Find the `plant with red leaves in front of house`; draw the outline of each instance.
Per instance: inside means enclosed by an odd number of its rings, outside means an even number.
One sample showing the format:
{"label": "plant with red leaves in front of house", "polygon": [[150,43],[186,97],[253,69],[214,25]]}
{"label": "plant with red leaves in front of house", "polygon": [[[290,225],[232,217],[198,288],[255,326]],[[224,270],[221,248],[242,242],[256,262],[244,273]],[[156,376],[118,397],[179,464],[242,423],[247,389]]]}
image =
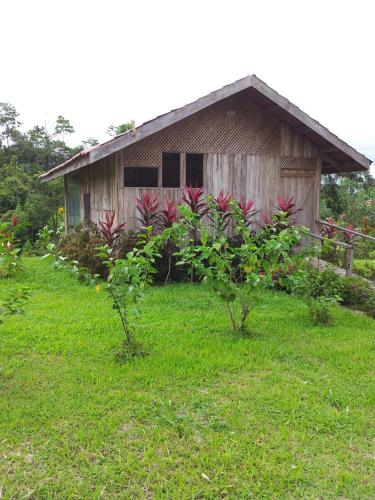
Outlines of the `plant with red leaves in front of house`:
{"label": "plant with red leaves in front of house", "polygon": [[242,215],[244,224],[248,227],[252,224],[252,222],[251,218],[257,213],[253,208],[255,204],[255,201],[253,200],[246,201],[246,197],[242,195],[238,204],[239,207]]}
{"label": "plant with red leaves in front of house", "polygon": [[202,199],[204,192],[203,188],[198,187],[196,188],[190,186],[186,186],[183,193],[182,200],[190,209],[193,213],[197,215],[201,218],[205,215],[206,211],[206,202]]}
{"label": "plant with red leaves in front of house", "polygon": [[[165,207],[160,213],[160,225],[163,230],[170,228],[172,228],[173,224],[178,220],[177,205],[175,201],[167,200]],[[178,249],[173,239],[167,239],[164,244],[164,247],[161,252],[161,258],[163,259],[164,255],[166,255],[167,263],[167,268],[164,281],[166,285],[169,280],[171,275],[172,267],[173,254]]]}
{"label": "plant with red leaves in front of house", "polygon": [[217,197],[210,197],[209,210],[209,217],[218,231],[224,231],[227,227],[230,221],[231,217],[231,203],[235,198],[231,195],[227,194],[221,189]]}
{"label": "plant with red leaves in front of house", "polygon": [[136,207],[140,214],[139,220],[143,229],[152,226],[153,230],[157,229],[160,223],[160,202],[157,194],[153,194],[149,192],[145,192],[137,200]]}
{"label": "plant with red leaves in front of house", "polygon": [[120,235],[120,234],[124,229],[127,223],[124,223],[117,225],[114,224],[115,214],[115,210],[105,210],[105,221],[99,220],[99,228],[100,232],[109,248],[113,248],[114,243]]}
{"label": "plant with red leaves in front of house", "polygon": [[277,197],[277,203],[276,208],[280,211],[284,212],[285,213],[287,218],[288,218],[296,214],[297,212],[303,210],[301,209],[296,209],[296,204],[293,196],[289,198],[285,198],[285,199],[279,195]]}
{"label": "plant with red leaves in front of house", "polygon": [[161,212],[161,220],[162,226],[165,228],[170,227],[174,224],[173,223],[177,221],[177,206],[175,201],[166,200],[166,204],[165,209],[164,208]]}

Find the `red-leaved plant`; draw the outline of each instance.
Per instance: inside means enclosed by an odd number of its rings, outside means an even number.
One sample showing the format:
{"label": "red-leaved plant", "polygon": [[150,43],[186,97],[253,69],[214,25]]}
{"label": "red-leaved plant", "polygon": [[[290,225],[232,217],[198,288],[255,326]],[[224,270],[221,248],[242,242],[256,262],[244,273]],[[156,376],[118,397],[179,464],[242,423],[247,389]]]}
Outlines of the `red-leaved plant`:
{"label": "red-leaved plant", "polygon": [[100,232],[104,239],[107,245],[112,249],[115,242],[120,235],[120,234],[124,229],[127,223],[124,223],[117,225],[114,224],[115,214],[115,210],[105,210],[105,221],[99,220],[99,228]]}
{"label": "red-leaved plant", "polygon": [[224,229],[229,225],[231,215],[230,210],[230,202],[235,199],[232,195],[224,193],[221,189],[218,196],[213,198],[213,202],[221,220],[222,229]]}
{"label": "red-leaved plant", "polygon": [[160,209],[159,211],[160,203],[158,194],[154,194],[149,192],[144,192],[139,199],[138,197],[137,199],[136,207],[141,215],[137,219],[141,224],[143,228],[151,226],[155,229],[159,226],[160,222]]}
{"label": "red-leaved plant", "polygon": [[244,224],[248,227],[252,224],[251,218],[257,213],[253,208],[255,204],[255,201],[253,200],[246,201],[246,197],[242,195],[238,204],[239,208],[240,208]]}
{"label": "red-leaved plant", "polygon": [[[353,240],[355,235],[345,231],[343,231],[343,236],[344,242],[350,245],[352,244]],[[354,230],[354,227],[351,223],[344,228],[345,229],[352,231]]]}
{"label": "red-leaved plant", "polygon": [[[323,225],[321,229],[321,232],[323,236],[329,239],[333,239],[335,235],[336,231],[337,230],[333,227],[331,226],[327,226]],[[335,220],[331,217],[326,219],[327,223],[333,225],[331,224],[335,224]]]}
{"label": "red-leaved plant", "polygon": [[284,212],[285,213],[287,218],[288,218],[294,215],[299,211],[301,211],[301,209],[296,209],[296,204],[294,200],[294,197],[286,198],[284,199],[282,196],[278,195],[277,198],[277,203],[276,208],[280,211]]}
{"label": "red-leaved plant", "polygon": [[166,204],[165,209],[164,208],[161,212],[161,222],[164,228],[172,227],[173,223],[177,221],[177,206],[175,201],[166,200]]}
{"label": "red-leaved plant", "polygon": [[182,197],[182,201],[187,205],[188,205],[191,211],[199,216],[200,218],[204,216],[206,212],[206,202],[202,198],[204,192],[203,188],[197,187],[195,188],[190,186],[186,186]]}

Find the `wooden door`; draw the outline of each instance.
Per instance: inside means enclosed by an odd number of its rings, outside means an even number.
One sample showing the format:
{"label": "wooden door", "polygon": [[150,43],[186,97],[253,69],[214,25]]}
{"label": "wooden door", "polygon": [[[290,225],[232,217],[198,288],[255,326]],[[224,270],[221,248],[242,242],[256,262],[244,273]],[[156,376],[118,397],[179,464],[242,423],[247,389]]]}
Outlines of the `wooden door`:
{"label": "wooden door", "polygon": [[296,203],[296,208],[302,209],[297,215],[297,220],[298,224],[308,227],[311,231],[316,233],[317,229],[316,221],[319,216],[319,203],[320,179],[316,170],[295,170],[283,169],[280,175],[280,195],[285,198],[293,196]]}

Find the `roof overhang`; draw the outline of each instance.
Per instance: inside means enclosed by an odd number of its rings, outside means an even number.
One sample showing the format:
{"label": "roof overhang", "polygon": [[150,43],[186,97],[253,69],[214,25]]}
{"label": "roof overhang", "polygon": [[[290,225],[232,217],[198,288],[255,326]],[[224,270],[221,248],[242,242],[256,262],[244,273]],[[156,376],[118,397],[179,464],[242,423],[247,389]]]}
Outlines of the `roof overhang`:
{"label": "roof overhang", "polygon": [[44,182],[69,173],[96,162],[189,116],[228,97],[248,89],[254,97],[265,110],[279,115],[284,120],[297,130],[307,136],[322,149],[323,153],[322,173],[345,173],[357,171],[368,171],[372,162],[367,158],[331,132],[317,121],[313,119],[292,103],[272,89],[255,75],[251,75],[241,79],[187,105],[169,112],[143,124],[136,128],[101,144],[82,151],[62,164],[41,175],[40,179]]}

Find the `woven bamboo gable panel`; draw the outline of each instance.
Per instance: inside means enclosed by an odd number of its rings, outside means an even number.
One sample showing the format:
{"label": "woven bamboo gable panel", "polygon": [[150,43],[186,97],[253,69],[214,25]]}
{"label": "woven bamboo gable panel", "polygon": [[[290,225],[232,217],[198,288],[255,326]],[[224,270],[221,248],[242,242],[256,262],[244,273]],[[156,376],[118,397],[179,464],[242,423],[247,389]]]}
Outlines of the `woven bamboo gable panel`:
{"label": "woven bamboo gable panel", "polygon": [[161,163],[161,152],[217,153],[280,156],[281,152],[281,124],[279,119],[272,115],[264,113],[256,102],[245,92],[231,97],[206,108],[185,119],[162,130],[124,149],[124,166],[152,166],[159,167]]}

